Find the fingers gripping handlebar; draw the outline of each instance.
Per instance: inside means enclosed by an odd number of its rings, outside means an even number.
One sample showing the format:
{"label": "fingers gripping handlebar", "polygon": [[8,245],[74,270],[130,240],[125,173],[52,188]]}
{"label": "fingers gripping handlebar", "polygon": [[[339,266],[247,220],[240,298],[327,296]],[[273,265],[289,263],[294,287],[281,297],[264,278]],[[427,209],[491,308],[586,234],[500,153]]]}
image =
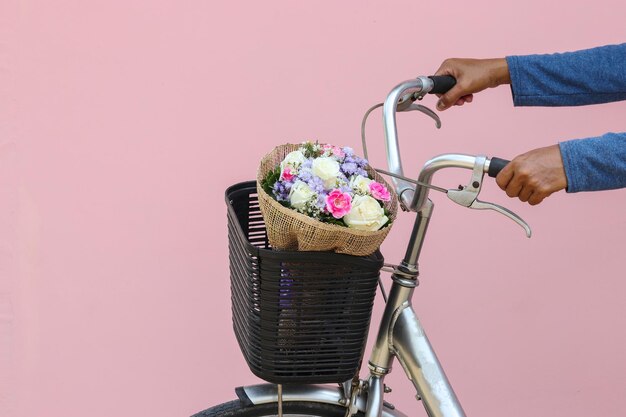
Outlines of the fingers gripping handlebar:
{"label": "fingers gripping handlebar", "polygon": [[[476,209],[490,209],[498,212],[508,217],[520,225],[525,231],[527,236],[531,237],[531,230],[527,223],[516,214],[509,210],[499,205],[478,200],[477,197],[481,189],[484,173],[494,178],[498,173],[509,161],[498,158],[490,159],[484,156],[475,156],[459,154],[451,154],[441,155],[428,161],[422,170],[417,181],[410,180],[404,176],[401,162],[396,122],[396,112],[418,110],[434,119],[438,128],[442,125],[438,116],[432,110],[413,102],[423,98],[425,94],[432,93],[443,94],[456,84],[456,80],[450,76],[436,76],[426,77],[422,76],[415,79],[406,81],[396,86],[388,95],[383,105],[383,117],[388,166],[402,206],[412,211],[420,211],[427,201],[429,188],[445,192],[451,200],[465,207]],[[436,171],[450,167],[472,169],[472,176],[468,185],[446,190],[431,185],[432,176]]]}

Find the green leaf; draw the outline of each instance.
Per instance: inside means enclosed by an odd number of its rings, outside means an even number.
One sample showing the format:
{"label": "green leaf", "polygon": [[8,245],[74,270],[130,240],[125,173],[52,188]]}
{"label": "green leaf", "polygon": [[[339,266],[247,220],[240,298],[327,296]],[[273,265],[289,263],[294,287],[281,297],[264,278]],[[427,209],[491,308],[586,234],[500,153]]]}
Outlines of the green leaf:
{"label": "green leaf", "polygon": [[315,143],[309,142],[305,142],[302,147],[304,156],[307,158],[315,158],[319,156],[320,152],[315,149],[314,144]]}
{"label": "green leaf", "polygon": [[322,222],[336,225],[344,227],[348,227],[347,226],[343,221],[344,220],[334,218],[332,215],[326,214],[320,214],[319,219]]}
{"label": "green leaf", "polygon": [[280,179],[280,167],[276,167],[274,170],[270,170],[267,174],[265,178],[261,181],[261,185],[264,191],[269,195],[275,198],[273,191],[274,184]]}

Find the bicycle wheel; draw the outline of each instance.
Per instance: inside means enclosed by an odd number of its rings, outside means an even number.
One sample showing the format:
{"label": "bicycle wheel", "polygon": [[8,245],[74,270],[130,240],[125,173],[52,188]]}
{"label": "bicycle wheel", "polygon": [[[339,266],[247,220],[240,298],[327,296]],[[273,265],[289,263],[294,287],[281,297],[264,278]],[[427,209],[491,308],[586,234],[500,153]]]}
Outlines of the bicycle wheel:
{"label": "bicycle wheel", "polygon": [[[278,415],[278,403],[269,403],[256,405],[247,403],[240,400],[235,400],[209,408],[194,415],[191,417],[269,417]],[[344,417],[346,413],[346,408],[341,406],[332,404],[303,401],[291,401],[282,403],[283,411],[283,416],[288,417]],[[359,412],[355,416],[363,417],[363,414]]]}

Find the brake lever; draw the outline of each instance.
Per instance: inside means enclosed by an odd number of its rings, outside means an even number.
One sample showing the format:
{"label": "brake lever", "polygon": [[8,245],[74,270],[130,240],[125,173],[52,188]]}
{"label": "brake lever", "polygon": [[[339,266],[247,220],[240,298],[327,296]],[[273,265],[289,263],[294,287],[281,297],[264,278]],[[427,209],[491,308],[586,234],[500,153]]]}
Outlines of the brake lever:
{"label": "brake lever", "polygon": [[396,108],[396,112],[420,111],[422,113],[432,118],[435,122],[438,129],[441,128],[441,121],[438,115],[434,111],[427,107],[419,104],[414,103],[415,100],[422,99],[415,93],[412,94],[408,94],[400,98]]}
{"label": "brake lever", "polygon": [[419,111],[428,116],[432,118],[435,122],[438,129],[441,128],[441,121],[439,117],[434,111],[427,107],[419,104],[413,103],[411,105],[407,107],[406,111]]}
{"label": "brake lever", "polygon": [[531,236],[532,232],[528,224],[520,217],[515,213],[508,209],[495,203],[485,202],[476,199],[469,207],[473,209],[483,210],[486,209],[490,209],[500,213],[508,217],[514,221],[522,227],[525,231],[528,238],[532,237]]}
{"label": "brake lever", "polygon": [[480,210],[490,209],[502,214],[509,218],[521,226],[525,231],[527,237],[530,238],[532,233],[529,225],[517,214],[506,208],[494,203],[481,201],[477,199],[481,189],[484,176],[484,167],[487,157],[481,155],[476,157],[476,161],[472,172],[472,176],[469,184],[465,186],[460,185],[458,189],[451,189],[447,190],[447,194],[448,198],[460,205],[468,208]]}

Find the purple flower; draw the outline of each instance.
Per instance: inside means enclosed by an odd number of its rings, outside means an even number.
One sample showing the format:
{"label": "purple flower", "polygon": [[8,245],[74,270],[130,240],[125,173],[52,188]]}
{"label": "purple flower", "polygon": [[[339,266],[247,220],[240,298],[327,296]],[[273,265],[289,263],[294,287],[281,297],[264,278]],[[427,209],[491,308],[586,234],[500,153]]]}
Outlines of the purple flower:
{"label": "purple flower", "polygon": [[300,172],[298,174],[299,179],[307,183],[312,179],[313,175],[310,168],[306,168],[302,167],[300,170]]}
{"label": "purple flower", "polygon": [[[345,162],[341,165],[341,170],[347,175],[353,175],[357,170],[359,168],[355,162],[347,162],[343,161]],[[345,159],[348,160],[348,158]]]}
{"label": "purple flower", "polygon": [[324,181],[320,178],[317,176],[312,175],[310,179],[307,183],[313,191],[319,194],[324,192],[325,190],[324,185]]}
{"label": "purple flower", "polygon": [[327,193],[323,192],[324,193],[319,193],[317,198],[314,204],[320,211],[325,211],[326,205],[326,203]]}
{"label": "purple flower", "polygon": [[346,182],[345,184],[340,186],[339,188],[342,193],[352,193],[353,190],[352,189]]}
{"label": "purple flower", "polygon": [[354,161],[359,167],[364,168],[368,163],[368,161],[366,159],[358,157],[359,156],[354,156]]}
{"label": "purple flower", "polygon": [[288,201],[289,197],[289,191],[291,187],[292,184],[290,183],[287,184],[281,181],[277,181],[274,185],[273,188],[273,192],[278,202],[279,201]]}

